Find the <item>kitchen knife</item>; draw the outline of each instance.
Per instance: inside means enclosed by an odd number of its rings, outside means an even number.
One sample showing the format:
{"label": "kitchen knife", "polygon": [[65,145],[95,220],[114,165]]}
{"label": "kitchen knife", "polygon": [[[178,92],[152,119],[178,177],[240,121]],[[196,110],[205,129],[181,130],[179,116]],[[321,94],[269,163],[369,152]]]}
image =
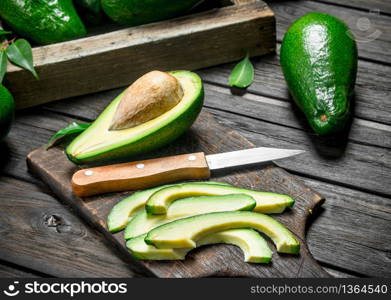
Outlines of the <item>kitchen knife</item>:
{"label": "kitchen knife", "polygon": [[285,158],[303,153],[303,150],[294,150],[260,147],[250,149],[214,154],[206,155],[202,152],[172,156],[133,162],[90,168],[80,170],[75,173],[72,178],[72,185],[74,193],[79,196],[89,196],[109,192],[142,189],[182,180],[200,180],[209,179],[211,170],[224,169],[239,166],[243,166]]}

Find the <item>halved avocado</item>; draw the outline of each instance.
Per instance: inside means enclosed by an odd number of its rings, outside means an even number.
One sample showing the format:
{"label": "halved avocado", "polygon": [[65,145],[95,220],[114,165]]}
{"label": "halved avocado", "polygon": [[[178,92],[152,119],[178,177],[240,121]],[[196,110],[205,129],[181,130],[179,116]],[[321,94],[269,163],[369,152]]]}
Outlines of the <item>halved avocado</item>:
{"label": "halved avocado", "polygon": [[208,235],[229,229],[244,228],[253,228],[265,234],[270,237],[276,246],[278,252],[285,253],[295,254],[299,253],[300,247],[300,243],[290,231],[282,224],[268,215],[252,212],[237,211],[233,212],[217,212],[194,216],[177,220],[160,226],[151,230],[145,238],[145,242],[158,248],[195,248],[198,241]]}
{"label": "halved avocado", "polygon": [[[136,192],[117,203],[111,210],[107,218],[107,224],[109,232],[116,232],[124,229],[127,224],[136,213],[143,209],[145,204],[151,195],[157,191],[163,188],[176,185],[174,184],[170,184],[156,187],[141,191]],[[229,185],[228,183],[212,181],[206,181],[201,183],[210,184],[225,185]]]}
{"label": "halved avocado", "polygon": [[[244,261],[254,263],[269,263],[272,257],[272,252],[268,246],[266,240],[253,229],[246,229],[233,229],[215,233],[207,236],[197,242],[197,247],[215,244],[231,244],[240,247],[244,254]],[[136,259],[145,260],[184,260],[186,255],[193,248],[165,249],[160,249],[145,243],[146,234],[127,241],[126,245],[131,251],[132,256]]]}
{"label": "halved avocado", "polygon": [[289,195],[280,194],[269,192],[257,191],[230,186],[212,185],[207,185],[200,183],[186,183],[169,187],[159,190],[150,197],[146,204],[146,209],[149,214],[165,214],[170,204],[175,200],[189,197],[202,196],[222,195],[231,194],[245,194],[251,196],[256,200],[257,204],[253,211],[264,213],[280,213],[284,211],[286,207],[290,207],[294,204],[294,200]]}
{"label": "halved avocado", "polygon": [[184,92],[184,96],[178,104],[168,111],[155,118],[140,125],[131,128],[119,130],[109,130],[110,125],[118,105],[121,100],[123,93],[116,97],[112,102],[100,115],[89,128],[77,137],[66,149],[66,154],[71,161],[77,164],[103,162],[127,159],[136,155],[158,149],[176,139],[188,129],[196,119],[202,107],[204,95],[202,80],[197,74],[187,71],[175,71],[169,73],[177,78]]}
{"label": "halved avocado", "polygon": [[224,211],[252,211],[256,204],[255,200],[250,196],[242,194],[228,194],[230,195],[209,196],[205,196],[185,198],[174,202],[168,209],[167,214],[163,215],[148,215],[145,210],[141,211],[135,216],[132,219],[127,226],[124,235],[125,239],[131,239],[147,232],[156,227],[173,221],[182,218],[206,213]]}

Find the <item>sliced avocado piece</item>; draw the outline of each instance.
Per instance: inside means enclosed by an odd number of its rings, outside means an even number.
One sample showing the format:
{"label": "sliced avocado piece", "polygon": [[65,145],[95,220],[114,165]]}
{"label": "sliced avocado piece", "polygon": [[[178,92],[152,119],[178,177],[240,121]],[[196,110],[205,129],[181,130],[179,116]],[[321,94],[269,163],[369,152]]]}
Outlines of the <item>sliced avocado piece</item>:
{"label": "sliced avocado piece", "polygon": [[188,197],[205,195],[205,196],[233,194],[245,194],[253,197],[257,204],[253,211],[264,213],[282,213],[286,207],[290,207],[294,204],[294,200],[289,195],[280,194],[269,192],[257,191],[230,186],[212,185],[207,185],[200,183],[185,183],[183,184],[170,187],[159,190],[150,197],[146,204],[146,209],[149,214],[165,214],[170,204],[175,200]]}
{"label": "sliced avocado piece", "polygon": [[184,95],[180,102],[170,110],[151,120],[137,126],[131,128],[119,130],[109,130],[110,125],[124,92],[119,95],[100,115],[91,125],[90,127],[77,137],[66,149],[66,154],[71,161],[77,164],[87,163],[106,162],[112,160],[121,160],[125,159],[160,148],[176,139],[190,127],[197,117],[202,108],[204,95],[202,80],[197,74],[187,71],[175,71],[169,73],[177,78],[183,90]]}
{"label": "sliced avocado piece", "polygon": [[151,245],[146,244],[144,240],[147,234],[144,234],[126,241],[126,246],[131,252],[132,257],[139,260],[184,260],[186,255],[193,248],[182,248],[174,249],[170,248],[162,249],[157,248]]}
{"label": "sliced avocado piece", "polygon": [[[157,191],[163,188],[176,185],[177,184],[170,184],[156,187],[141,191],[136,192],[117,203],[111,210],[107,218],[107,224],[109,232],[115,232],[123,230],[132,217],[138,212],[143,209],[145,204],[151,195]],[[228,183],[212,181],[201,182],[206,184],[225,185],[229,185]]]}
{"label": "sliced avocado piece", "polygon": [[256,204],[255,200],[250,196],[242,194],[228,194],[228,195],[189,197],[176,201],[169,206],[167,214],[163,215],[148,215],[145,210],[141,211],[129,221],[124,234],[125,239],[129,239],[134,238],[149,231],[154,228],[163,224],[168,223],[181,218],[202,214],[221,211],[252,211]]}
{"label": "sliced avocado piece", "polygon": [[238,229],[232,229],[219,232],[206,236],[197,242],[197,247],[205,245],[218,244],[222,243],[235,245],[241,248],[244,254],[244,262],[261,263],[269,263],[272,257],[272,252],[268,245],[266,241],[259,233],[252,229],[248,228],[240,228]]}
{"label": "sliced avocado piece", "polygon": [[265,234],[270,237],[276,246],[278,252],[284,253],[297,254],[300,249],[300,243],[290,231],[282,224],[268,215],[252,212],[236,211],[234,212],[217,212],[194,216],[177,220],[160,226],[151,230],[145,238],[145,242],[158,248],[193,248],[197,246],[196,242],[206,236],[211,234],[229,229],[242,228],[253,228]]}
{"label": "sliced avocado piece", "polygon": [[[240,229],[233,229],[215,233],[206,236],[197,242],[197,247],[215,244],[230,244],[235,245],[241,248],[244,254],[244,261],[254,263],[269,263],[272,257],[272,252],[268,246],[266,240],[254,230],[246,228]],[[150,245],[146,244],[144,240],[147,234],[143,234],[133,239],[127,241],[126,245],[131,251],[132,256],[136,259],[145,260],[184,260],[188,252],[192,250],[192,248],[180,248],[174,249],[170,248],[164,249],[160,249]]]}

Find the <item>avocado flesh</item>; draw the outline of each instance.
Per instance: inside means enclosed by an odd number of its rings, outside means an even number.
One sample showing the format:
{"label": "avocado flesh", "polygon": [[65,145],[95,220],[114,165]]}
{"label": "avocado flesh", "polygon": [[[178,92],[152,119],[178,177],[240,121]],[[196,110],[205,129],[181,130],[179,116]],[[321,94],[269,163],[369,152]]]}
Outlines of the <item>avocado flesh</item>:
{"label": "avocado flesh", "polygon": [[66,152],[69,159],[77,164],[86,163],[106,162],[112,160],[122,160],[157,149],[173,141],[189,128],[198,116],[203,104],[203,86],[200,77],[194,73],[186,71],[177,71],[169,73],[178,79],[184,92],[184,96],[180,102],[170,110],[156,118],[134,127],[120,130],[109,130],[110,125],[123,93],[120,94],[101,114],[93,123],[90,127],[81,134],[67,147]]}
{"label": "avocado flesh", "polygon": [[0,0],[0,17],[11,27],[13,31],[28,39],[40,44],[48,44],[66,41],[86,35],[86,30],[73,5],[72,1],[66,0],[47,1],[27,0]]}
{"label": "avocado flesh", "polygon": [[230,229],[245,228],[253,228],[267,235],[273,242],[276,246],[278,252],[285,253],[295,254],[299,253],[300,247],[300,243],[295,237],[284,225],[267,215],[253,212],[236,211],[234,212],[217,212],[194,216],[177,220],[160,226],[151,230],[145,238],[145,242],[158,248],[195,248],[197,241],[210,234]]}
{"label": "avocado flesh", "polygon": [[147,234],[144,234],[132,239],[126,241],[126,246],[131,252],[132,257],[139,260],[184,260],[186,255],[193,248],[185,248],[175,249],[169,248],[163,249],[159,249],[151,245],[146,244],[144,240]]}
{"label": "avocado flesh", "polygon": [[280,213],[284,211],[286,207],[290,207],[294,204],[294,200],[288,195],[257,191],[230,186],[212,185],[207,185],[200,183],[186,183],[183,184],[165,188],[158,191],[150,197],[146,204],[146,209],[149,214],[165,214],[170,204],[176,200],[189,197],[234,194],[244,194],[253,197],[257,204],[253,211],[264,213]]}
{"label": "avocado flesh", "polygon": [[[163,188],[176,185],[174,184],[170,184],[156,187],[141,191],[136,192],[117,203],[111,210],[107,218],[107,224],[109,232],[115,232],[123,230],[134,215],[144,208],[145,204],[151,195],[157,191]],[[206,181],[202,183],[208,184],[225,185],[230,185],[223,182],[210,181]]]}
{"label": "avocado flesh", "polygon": [[[197,247],[215,244],[230,244],[238,246],[243,252],[245,262],[258,263],[269,263],[272,257],[272,252],[268,246],[265,239],[255,231],[251,229],[244,228],[242,229],[233,229],[215,233],[204,237],[197,242]],[[144,240],[147,234],[144,234],[133,239],[127,241],[126,245],[131,251],[133,257],[137,259],[150,260],[184,260],[188,252],[192,250],[192,248],[183,248],[173,249],[169,248],[165,249],[160,249],[150,245],[146,244]]]}
{"label": "avocado flesh", "polygon": [[252,211],[256,204],[255,200],[250,196],[242,194],[228,194],[230,195],[209,196],[205,196],[185,198],[174,202],[168,209],[167,214],[163,215],[148,215],[145,210],[141,211],[135,216],[132,219],[127,226],[124,235],[125,239],[129,239],[134,238],[147,232],[154,228],[181,218],[207,213],[223,211]]}
{"label": "avocado flesh", "polygon": [[309,13],[295,21],[286,32],[281,46],[280,59],[283,72],[290,92],[295,102],[305,115],[310,125],[316,133],[323,135],[343,129],[349,117],[350,111],[350,100],[353,94],[357,70],[357,49],[355,41],[347,25],[333,16],[321,13]]}

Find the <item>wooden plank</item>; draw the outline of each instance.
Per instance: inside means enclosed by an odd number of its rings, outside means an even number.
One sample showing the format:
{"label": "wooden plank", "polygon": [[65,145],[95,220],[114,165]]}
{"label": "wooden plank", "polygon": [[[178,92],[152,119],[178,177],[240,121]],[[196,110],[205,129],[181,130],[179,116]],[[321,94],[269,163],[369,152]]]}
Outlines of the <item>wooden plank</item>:
{"label": "wooden plank", "polygon": [[0,278],[38,278],[43,277],[38,275],[33,272],[28,271],[30,270],[25,270],[25,268],[20,268],[12,264],[8,264],[0,263]]}
{"label": "wooden plank", "polygon": [[221,111],[213,111],[214,115],[223,126],[234,129],[253,143],[258,146],[265,146],[269,147],[301,149],[308,151],[300,156],[294,157],[288,160],[284,160],[276,161],[277,165],[291,171],[307,176],[316,176],[317,178],[375,193],[390,196],[391,192],[389,182],[391,182],[391,155],[389,149],[373,147],[361,144],[351,143],[344,143],[344,140],[340,141],[325,137],[312,136],[300,130],[249,118]]}
{"label": "wooden plank", "polygon": [[[205,86],[205,106],[213,108],[228,111],[271,122],[276,122],[280,124],[304,130],[312,134],[312,130],[309,127],[303,115],[297,112],[289,99],[272,98],[244,92],[244,95],[234,95],[238,91],[206,83]],[[121,92],[121,88],[101,93],[77,98],[70,100],[72,102],[61,102],[53,103],[45,107],[51,111],[68,114],[77,117],[83,117],[89,120],[93,120],[114,97]],[[391,127],[387,125],[365,120],[358,118],[354,118],[349,133],[349,139],[361,143],[389,148],[391,145],[390,133]],[[221,67],[204,70],[197,72],[208,82],[213,82],[223,85],[230,68],[225,65]],[[259,89],[263,91],[270,85],[266,80]],[[384,108],[385,110],[388,104],[384,99],[384,94],[381,102],[385,103]],[[97,105],[90,105],[91,101],[96,101]],[[380,113],[385,111],[375,109]],[[265,74],[270,72],[265,69]],[[387,120],[391,119],[387,115]]]}
{"label": "wooden plank", "polygon": [[[359,60],[358,67],[357,82],[355,87],[354,110],[354,115],[360,118],[377,122],[381,122],[387,124],[391,124],[391,105],[390,101],[386,101],[391,93],[391,67],[361,60]],[[278,55],[268,55],[261,58],[253,59],[255,70],[255,78],[253,83],[247,90],[247,92],[291,102],[291,101],[282,72]],[[234,65],[232,64],[226,64],[224,65],[210,68],[198,71],[202,78],[208,82],[226,86],[229,75]],[[278,45],[277,50],[279,52],[280,45]]]}
{"label": "wooden plank", "polygon": [[[232,112],[259,120],[278,124],[305,131],[309,135],[315,135],[308,124],[304,115],[298,112],[291,102],[284,101],[267,97],[250,94],[245,94],[241,96],[233,95],[228,88],[207,84],[206,85],[205,107]],[[357,118],[353,118],[350,128],[343,134],[343,138],[347,138],[350,141],[387,148],[391,149],[391,126],[364,120]]]}
{"label": "wooden plank", "polygon": [[386,0],[373,0],[369,1],[365,0],[352,0],[347,2],[346,0],[315,0],[316,2],[329,3],[327,4],[339,5],[343,7],[350,7],[363,10],[366,10],[370,12],[376,13],[387,14],[391,14],[391,5],[390,1]]}
{"label": "wooden plank", "polygon": [[72,119],[63,116],[51,117],[45,117],[45,113],[40,111],[39,109],[33,109],[31,110],[17,113],[16,119],[9,134],[1,145],[1,149],[2,155],[0,159],[0,162],[2,174],[8,174],[14,177],[22,179],[36,184],[42,187],[43,186],[41,182],[30,175],[27,171],[25,160],[26,155],[35,148],[47,142],[49,137],[60,128],[66,126]]}
{"label": "wooden plank", "polygon": [[307,185],[317,190],[325,196],[326,200],[318,217],[311,222],[307,236],[309,243],[309,247],[315,258],[321,262],[369,276],[376,277],[391,277],[391,250],[390,246],[391,240],[391,199],[377,196],[307,178],[301,178]]}
{"label": "wooden plank", "polygon": [[246,50],[251,50],[251,55],[260,55],[273,52],[275,48],[275,21],[273,13],[264,2],[256,0],[249,1],[236,1],[238,4],[166,21],[128,28],[82,39],[35,48],[33,52],[35,65],[41,80],[35,80],[29,72],[11,65],[6,77],[7,83],[15,97],[18,108],[23,108],[73,96],[91,93],[126,85],[148,71],[155,69],[167,70],[176,69],[195,69],[236,60],[243,56]]}
{"label": "wooden plank", "polygon": [[[266,267],[254,264],[247,264],[243,262],[241,252],[236,248],[220,246],[209,247],[193,251],[188,259],[184,261],[166,262],[140,262],[141,265],[160,277],[235,276],[276,277],[322,277],[328,275],[316,263],[306,249],[304,237],[304,225],[308,215],[312,214],[323,201],[322,197],[304,186],[292,176],[280,169],[270,165],[262,168],[258,167],[227,172],[216,172],[213,178],[239,186],[290,194],[296,201],[295,207],[287,212],[276,217],[296,234],[301,241],[300,257],[274,254],[272,264]],[[131,192],[106,194],[82,199],[74,195],[70,183],[70,179],[73,173],[80,168],[68,161],[61,148],[53,148],[48,151],[38,149],[29,154],[27,159],[30,170],[36,174],[47,183],[56,195],[68,203],[87,220],[90,224],[103,233],[106,238],[125,252],[129,253],[124,244],[123,233],[112,234],[107,231],[105,221],[108,213],[114,204]],[[198,119],[193,128],[174,144],[151,155],[153,157],[203,151],[208,154],[248,148],[254,146],[238,134],[218,125],[208,113],[204,112]]]}
{"label": "wooden plank", "polygon": [[[277,25],[277,40],[281,41],[285,32],[292,22],[306,13],[314,11],[328,13],[344,20],[349,26],[358,41],[359,57],[389,64],[391,63],[390,47],[391,37],[391,31],[389,30],[391,23],[390,17],[375,13],[370,13],[354,9],[344,8],[328,4],[311,1],[270,1],[269,5],[276,15]],[[359,30],[365,28],[368,20],[370,23],[369,29],[365,30]]]}
{"label": "wooden plank", "polygon": [[[318,224],[323,224],[325,216],[323,212],[316,223],[309,228],[309,241],[311,249],[316,254],[315,258],[324,261],[326,260],[329,267],[325,269],[334,276],[343,277],[349,276],[349,274],[338,272],[329,268],[333,266],[342,267],[341,262],[346,265],[346,261],[339,258],[344,257],[351,256],[351,249],[340,246],[349,243],[353,243],[357,237],[363,239],[360,235],[361,227],[365,227],[366,221],[350,230],[354,233],[350,236],[347,236],[347,241],[339,237],[339,231],[328,231]],[[382,198],[343,188],[336,188],[334,186],[305,178],[301,178],[307,184],[325,192],[327,196],[327,202],[333,202],[333,204],[326,203],[325,210],[330,215],[326,218],[328,222],[340,222],[341,217],[339,213],[340,209],[337,203],[342,202],[346,199],[354,198],[348,202],[356,211],[358,206],[362,218],[372,213],[372,210],[380,211],[384,211],[384,206],[382,203],[388,204],[387,199]],[[13,194],[15,199],[23,199],[27,195],[34,194],[34,205],[38,207],[46,206],[41,201],[45,203],[48,199],[46,195],[36,197],[38,191],[36,187],[32,185],[22,183],[14,180],[2,178],[3,184],[2,189],[6,190]],[[40,269],[47,271],[47,265],[53,265],[51,276],[61,276],[70,277],[79,272],[79,268],[83,268],[83,263],[68,265],[69,270],[63,270],[55,255],[51,254],[46,256],[47,263]],[[53,237],[45,233],[45,229],[29,235],[29,239],[9,239],[19,249],[25,249],[35,248],[39,238],[41,244],[45,243],[48,244]],[[360,265],[359,272],[364,275],[369,264],[375,266],[384,264],[385,255],[369,255],[369,260],[356,260]],[[89,249],[83,249],[77,253],[77,256],[82,256],[94,249],[98,249],[99,254],[102,247],[102,240],[90,237],[85,247]],[[331,235],[330,239],[332,244],[336,248],[330,253],[324,253],[323,239],[322,234]],[[51,200],[56,208],[56,214],[61,216],[70,214],[66,208],[60,204],[56,205],[57,200]],[[89,232],[89,228],[84,228],[86,225],[75,218],[76,222],[69,219],[68,220],[73,228],[80,228],[84,231]],[[60,249],[64,252],[70,252],[70,255],[75,255],[70,248],[69,243],[63,239],[58,241],[61,245]],[[91,270],[90,274],[84,276],[92,276],[97,272],[103,273],[107,276],[115,276],[104,272],[104,270],[100,270],[100,264],[95,264],[96,270]],[[365,237],[368,239],[367,243],[373,243],[377,242],[378,234],[372,234]],[[364,252],[366,248],[357,243],[353,252],[355,254]],[[29,216],[23,219],[26,224],[38,224],[34,217]],[[34,258],[29,256],[21,262],[26,263],[25,266],[32,267],[31,262]],[[348,225],[357,215],[352,216],[344,216]],[[103,250],[107,252],[106,257],[117,255],[113,251],[107,250]],[[115,267],[118,271],[123,269],[122,264],[118,262]],[[25,214],[29,215],[30,206],[27,206]],[[24,209],[16,202],[15,206],[20,210]],[[320,226],[320,234],[313,235],[312,232],[317,232]],[[385,244],[390,237],[385,235]],[[384,224],[378,223],[374,227],[376,228]],[[6,226],[0,220],[0,227]],[[378,218],[370,218],[377,223]],[[359,205],[355,202],[355,198],[359,200]],[[130,276],[124,272],[121,276]],[[338,255],[331,254],[338,250]],[[25,253],[29,250],[23,250],[19,252]],[[7,202],[12,201],[7,196]],[[385,228],[382,232],[387,229],[387,223]],[[337,206],[333,205],[335,202]]]}
{"label": "wooden plank", "polygon": [[323,266],[323,269],[327,272],[333,277],[338,278],[356,278],[359,276],[355,276],[345,272],[331,268]]}
{"label": "wooden plank", "polygon": [[135,274],[127,263],[118,257],[115,249],[107,244],[101,235],[87,226],[72,212],[51,196],[41,192],[35,185],[13,179],[2,177],[0,183],[0,216],[0,256],[2,260],[14,263],[52,276],[67,277],[131,277]]}

